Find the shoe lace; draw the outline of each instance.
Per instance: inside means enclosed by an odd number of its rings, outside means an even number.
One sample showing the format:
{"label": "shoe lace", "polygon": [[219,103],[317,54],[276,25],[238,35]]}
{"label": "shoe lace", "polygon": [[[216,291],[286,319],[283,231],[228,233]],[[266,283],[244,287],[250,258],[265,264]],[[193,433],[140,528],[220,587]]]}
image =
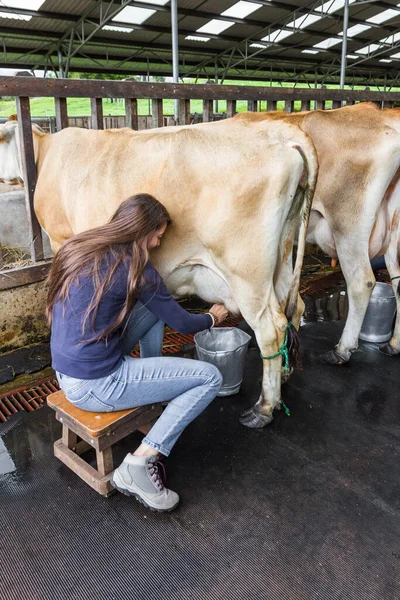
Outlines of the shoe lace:
{"label": "shoe lace", "polygon": [[161,492],[166,484],[166,472],[164,464],[158,459],[149,460],[148,467],[150,475],[152,481]]}

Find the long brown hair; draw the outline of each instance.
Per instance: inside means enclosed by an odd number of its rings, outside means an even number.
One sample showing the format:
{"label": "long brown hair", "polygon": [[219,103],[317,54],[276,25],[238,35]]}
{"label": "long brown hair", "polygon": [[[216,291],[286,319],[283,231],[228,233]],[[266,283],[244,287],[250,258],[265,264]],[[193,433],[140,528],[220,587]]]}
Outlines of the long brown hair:
{"label": "long brown hair", "polygon": [[[131,310],[137,292],[143,283],[143,273],[149,258],[147,244],[149,236],[161,228],[164,223],[169,223],[171,219],[165,207],[151,195],[142,193],[132,196],[125,200],[118,208],[107,224],[79,233],[65,242],[54,257],[47,281],[49,287],[47,296],[46,317],[51,325],[53,306],[60,300],[64,302],[68,296],[71,285],[83,274],[93,277],[94,288],[95,292],[83,318],[82,334],[89,318],[93,329],[99,305],[103,296],[109,288],[114,274],[121,263],[125,262],[128,267],[127,285],[125,302],[117,318],[104,332],[93,338],[93,340],[106,339],[109,334],[120,326]],[[107,274],[100,278],[102,264],[104,272],[104,261],[107,261]]]}

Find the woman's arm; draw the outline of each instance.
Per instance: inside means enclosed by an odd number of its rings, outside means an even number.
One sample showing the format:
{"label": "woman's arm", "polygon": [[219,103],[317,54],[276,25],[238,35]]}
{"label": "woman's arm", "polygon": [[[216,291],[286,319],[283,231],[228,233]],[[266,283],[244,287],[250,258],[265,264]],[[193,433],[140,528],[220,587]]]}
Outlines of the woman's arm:
{"label": "woman's arm", "polygon": [[196,333],[205,329],[210,329],[213,325],[213,320],[210,314],[193,314],[188,312],[180,306],[180,304],[174,300],[163,282],[156,293],[150,293],[145,290],[138,294],[137,298],[152,312],[161,320],[177,331],[183,334]]}
{"label": "woman's arm", "polygon": [[193,314],[188,312],[177,302],[173,299],[161,277],[152,265],[151,268],[154,272],[151,279],[155,281],[146,286],[138,293],[137,298],[140,301],[157,316],[168,325],[177,331],[183,334],[195,333],[209,328],[213,326],[213,318],[208,314]]}

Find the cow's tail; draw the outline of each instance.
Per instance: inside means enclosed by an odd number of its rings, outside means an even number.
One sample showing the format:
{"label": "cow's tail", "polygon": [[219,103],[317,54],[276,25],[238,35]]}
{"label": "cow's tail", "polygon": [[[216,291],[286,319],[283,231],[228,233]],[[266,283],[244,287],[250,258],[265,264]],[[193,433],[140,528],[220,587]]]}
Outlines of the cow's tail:
{"label": "cow's tail", "polygon": [[[397,260],[399,266],[400,264],[400,236],[398,241],[397,256]],[[398,279],[397,290],[397,295],[400,296],[400,279]],[[397,281],[396,279],[395,281]],[[394,287],[396,287],[395,285]]]}
{"label": "cow's tail", "polygon": [[[292,283],[290,288],[286,305],[285,314],[290,324],[296,311],[300,284],[300,279],[306,243],[306,239],[309,220],[313,198],[317,181],[318,167],[318,163],[316,153],[313,145],[310,139],[306,150],[299,144],[293,144],[293,146],[300,154],[303,160],[305,171],[306,182],[303,191],[302,201],[299,215],[300,217],[300,224],[298,240],[297,253],[293,273]],[[290,365],[295,368],[299,365],[299,356],[300,344],[298,332],[294,326],[288,327],[288,335],[287,346],[289,354]]]}

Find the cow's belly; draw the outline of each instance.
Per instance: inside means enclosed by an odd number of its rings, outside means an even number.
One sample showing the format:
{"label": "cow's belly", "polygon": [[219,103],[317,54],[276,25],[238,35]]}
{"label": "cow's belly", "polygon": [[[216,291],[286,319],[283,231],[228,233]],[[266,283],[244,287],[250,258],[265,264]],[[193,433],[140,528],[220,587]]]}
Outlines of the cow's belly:
{"label": "cow's belly", "polygon": [[[331,230],[327,221],[319,211],[311,210],[310,219],[307,235],[307,242],[317,244],[325,253],[333,258],[338,258],[335,241]],[[370,236],[369,245],[369,257],[372,258],[383,255],[386,251],[390,240],[390,218],[388,207],[388,203],[383,203],[379,210],[375,224]]]}
{"label": "cow's belly", "polygon": [[371,259],[386,253],[390,240],[390,226],[388,210],[386,206],[382,206],[379,211],[375,225],[371,234],[369,246],[369,255]]}
{"label": "cow's belly", "polygon": [[176,268],[171,274],[165,277],[165,281],[168,288],[174,297],[178,298],[195,295],[210,303],[223,303],[230,312],[235,313],[239,312],[238,307],[233,297],[230,289],[224,278],[209,267],[198,264],[186,264]]}
{"label": "cow's belly", "polygon": [[307,234],[307,242],[313,244],[317,244],[322,250],[326,254],[334,258],[337,258],[336,246],[332,232],[327,221],[319,211],[315,210],[311,210],[309,224]]}

